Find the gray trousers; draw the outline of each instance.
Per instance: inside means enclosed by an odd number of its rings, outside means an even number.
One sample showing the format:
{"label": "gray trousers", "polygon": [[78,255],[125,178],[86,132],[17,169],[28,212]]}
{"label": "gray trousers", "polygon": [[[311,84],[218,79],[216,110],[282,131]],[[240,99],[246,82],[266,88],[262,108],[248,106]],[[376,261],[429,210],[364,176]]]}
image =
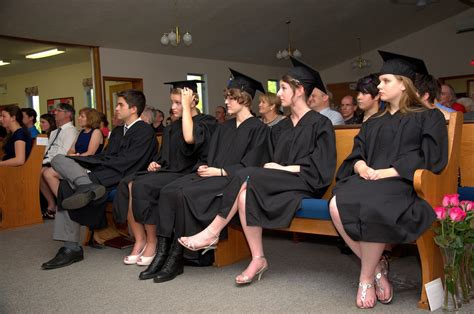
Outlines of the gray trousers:
{"label": "gray trousers", "polygon": [[[72,159],[68,158],[64,155],[56,155],[51,162],[53,169],[75,189],[77,185],[89,184],[92,183],[87,173],[87,170]],[[55,218],[53,236],[54,240],[74,242],[80,242],[80,224],[70,219],[68,211],[63,211],[57,211]]]}

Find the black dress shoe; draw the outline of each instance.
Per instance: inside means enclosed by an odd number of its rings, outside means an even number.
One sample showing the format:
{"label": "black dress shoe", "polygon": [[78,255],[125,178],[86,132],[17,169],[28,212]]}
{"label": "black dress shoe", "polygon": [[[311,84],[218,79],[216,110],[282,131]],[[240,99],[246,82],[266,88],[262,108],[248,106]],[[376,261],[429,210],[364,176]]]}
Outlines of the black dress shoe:
{"label": "black dress shoe", "polygon": [[106,192],[106,188],[100,184],[90,183],[92,184],[79,185],[73,195],[66,198],[62,201],[62,207],[67,210],[72,210],[81,208],[89,204],[92,200],[96,200],[104,196]]}
{"label": "black dress shoe", "polygon": [[54,269],[62,267],[68,266],[76,262],[83,260],[83,250],[80,246],[80,250],[76,251],[65,247],[61,247],[58,252],[54,258],[47,262],[42,264],[41,268],[45,270]]}
{"label": "black dress shoe", "polygon": [[154,278],[160,271],[168,258],[171,244],[172,240],[170,239],[172,238],[160,237],[158,239],[157,252],[155,257],[150,265],[143,271],[139,275],[139,280],[145,280]]}
{"label": "black dress shoe", "polygon": [[170,253],[164,265],[158,273],[154,278],[154,283],[159,283],[168,281],[172,280],[177,276],[183,273],[184,267],[183,260],[184,248],[176,241],[174,241],[172,246],[170,250]]}

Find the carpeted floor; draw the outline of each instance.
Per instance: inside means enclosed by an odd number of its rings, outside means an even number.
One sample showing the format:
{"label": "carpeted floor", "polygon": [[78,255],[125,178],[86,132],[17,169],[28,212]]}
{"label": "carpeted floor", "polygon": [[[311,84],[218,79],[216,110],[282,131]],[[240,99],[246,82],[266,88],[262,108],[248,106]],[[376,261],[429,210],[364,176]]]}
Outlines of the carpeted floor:
{"label": "carpeted floor", "polygon": [[[46,271],[40,269],[40,265],[54,256],[61,243],[50,240],[53,222],[49,221],[44,224],[0,232],[0,313],[82,313],[86,312],[105,313],[197,312],[254,313],[258,312],[277,313],[340,313],[359,312],[354,305],[359,265],[354,256],[341,255],[336,246],[322,243],[306,242],[295,243],[284,238],[266,237],[264,243],[270,268],[261,281],[246,287],[236,287],[232,280],[245,267],[248,261],[221,268],[210,267],[200,268],[186,267],[184,274],[167,283],[156,284],[151,281],[138,281],[137,277],[141,267],[123,265],[122,258],[129,252],[111,248],[100,250],[85,247],[85,260],[65,268]],[[395,297],[391,305],[378,304],[373,312],[400,313],[428,313],[415,308],[419,294],[420,271],[416,257],[407,257],[395,260],[391,266],[391,274],[395,287]],[[474,304],[463,307],[463,312],[474,312]]]}

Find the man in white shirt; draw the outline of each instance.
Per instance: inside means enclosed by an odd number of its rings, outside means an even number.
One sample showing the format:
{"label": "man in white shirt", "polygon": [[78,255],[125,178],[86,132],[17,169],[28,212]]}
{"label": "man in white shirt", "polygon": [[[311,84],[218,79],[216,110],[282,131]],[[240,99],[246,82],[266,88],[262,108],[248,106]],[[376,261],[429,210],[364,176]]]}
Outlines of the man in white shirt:
{"label": "man in white shirt", "polygon": [[56,207],[55,195],[57,191],[52,191],[44,176],[44,171],[50,167],[51,167],[51,161],[57,154],[67,154],[78,134],[77,130],[73,125],[75,110],[70,104],[64,103],[59,103],[55,111],[55,118],[58,129],[51,132],[45,152],[43,160],[43,166],[41,170],[40,188],[41,192],[45,197],[48,203],[47,211],[48,215],[47,217],[53,218]]}
{"label": "man in white shirt", "polygon": [[341,114],[337,111],[330,109],[330,102],[329,91],[327,91],[324,85],[321,80],[321,82],[318,87],[314,88],[308,100],[308,104],[311,109],[318,112],[323,115],[330,119],[333,125],[345,125],[344,120]]}

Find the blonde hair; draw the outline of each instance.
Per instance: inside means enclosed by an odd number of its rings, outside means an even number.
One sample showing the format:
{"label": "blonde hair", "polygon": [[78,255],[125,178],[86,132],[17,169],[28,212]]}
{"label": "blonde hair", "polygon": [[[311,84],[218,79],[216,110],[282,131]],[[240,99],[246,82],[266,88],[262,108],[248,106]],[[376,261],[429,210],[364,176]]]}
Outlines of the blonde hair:
{"label": "blonde hair", "polygon": [[[399,111],[403,114],[415,112],[420,112],[429,109],[433,109],[426,105],[425,105],[418,95],[415,87],[412,80],[404,76],[394,75],[396,79],[402,82],[406,90],[402,92],[399,104]],[[385,110],[381,112],[378,116],[381,116],[390,111],[392,105],[388,102],[385,102]]]}
{"label": "blonde hair", "polygon": [[262,101],[269,103],[270,105],[274,105],[275,107],[274,111],[277,113],[279,112],[281,105],[281,101],[279,97],[275,94],[270,92],[265,93],[267,94],[263,94],[259,96],[259,100]]}
{"label": "blonde hair", "polygon": [[93,129],[96,129],[100,127],[101,118],[99,113],[96,109],[85,107],[86,108],[82,108],[79,112],[80,116],[83,112],[86,117],[86,125],[85,127]]}
{"label": "blonde hair", "polygon": [[250,108],[252,104],[252,98],[250,94],[244,91],[234,88],[226,88],[224,91],[224,96],[225,98],[229,97],[236,100],[238,103],[247,107]]}

